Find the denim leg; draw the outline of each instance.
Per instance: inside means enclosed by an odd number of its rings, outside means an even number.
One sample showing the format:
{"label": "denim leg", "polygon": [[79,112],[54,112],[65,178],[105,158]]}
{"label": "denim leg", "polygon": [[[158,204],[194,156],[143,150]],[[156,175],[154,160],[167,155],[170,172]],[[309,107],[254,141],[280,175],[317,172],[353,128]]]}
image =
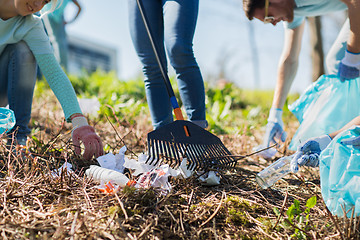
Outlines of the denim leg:
{"label": "denim leg", "polygon": [[[9,103],[9,108],[14,111],[16,119],[16,124],[12,131],[17,131],[17,141],[22,144],[26,140],[26,136],[31,132],[28,126],[30,119],[33,94],[36,81],[36,71],[37,65],[34,57],[28,46],[24,41],[17,42],[19,43],[7,45],[0,57],[0,73],[1,71],[0,80],[1,90],[0,94],[1,98],[0,103],[2,104]],[[7,99],[3,98],[7,95]]]}
{"label": "denim leg", "polygon": [[344,58],[347,45],[347,41],[350,33],[350,26],[349,19],[347,19],[344,24],[335,41],[329,51],[326,57],[326,63],[328,74],[335,74],[335,76],[338,72],[338,68],[340,61]]}
{"label": "denim leg", "polygon": [[174,1],[165,1],[164,10],[165,40],[166,47],[170,62],[176,71],[180,95],[186,111],[189,120],[203,127],[207,127],[205,104],[205,92],[203,79],[198,65],[195,58],[193,50],[193,40],[198,14],[199,0],[176,0]]}
{"label": "denim leg", "polygon": [[[152,123],[155,129],[166,124],[173,122],[172,109],[167,91],[157,62],[139,10],[135,0],[128,0],[129,12],[129,25],[132,41],[138,56],[143,66],[143,71],[145,78],[145,88],[147,100],[152,118]],[[149,21],[149,25],[153,35],[154,41],[159,51],[160,57],[166,70],[167,70],[166,57],[164,46],[163,17],[163,10],[161,1],[157,0],[142,0],[146,16]]]}

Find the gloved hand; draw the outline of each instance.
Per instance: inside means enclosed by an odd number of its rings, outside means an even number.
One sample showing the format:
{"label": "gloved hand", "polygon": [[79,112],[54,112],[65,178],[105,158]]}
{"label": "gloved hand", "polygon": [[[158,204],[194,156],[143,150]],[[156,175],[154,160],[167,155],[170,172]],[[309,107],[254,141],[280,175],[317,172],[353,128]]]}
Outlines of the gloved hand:
{"label": "gloved hand", "polygon": [[332,140],[328,135],[324,135],[319,137],[309,139],[303,144],[299,146],[296,153],[291,161],[290,166],[291,170],[295,173],[299,170],[299,166],[303,166],[318,167],[319,163],[319,158],[321,151],[325,149],[331,141]]}
{"label": "gloved hand", "polygon": [[340,62],[338,71],[338,75],[341,81],[352,79],[359,77],[360,69],[360,53],[353,53],[347,50],[346,49],[345,54],[345,55],[341,62]]}
{"label": "gloved hand", "polygon": [[99,157],[99,156],[103,155],[103,149],[102,142],[100,138],[95,132],[94,128],[88,125],[88,123],[85,117],[81,115],[77,115],[77,116],[71,119],[73,125],[72,138],[73,143],[75,148],[75,153],[79,155],[81,154],[80,142],[82,142],[85,148],[84,152],[83,157],[86,160],[90,160],[95,154],[95,157]]}
{"label": "gloved hand", "polygon": [[[271,108],[269,113],[268,122],[266,126],[266,129],[263,141],[261,145],[253,149],[256,151],[266,148],[273,144],[278,143],[276,140],[277,139],[283,142],[285,142],[287,135],[287,134],[283,129],[283,123],[281,118],[282,116],[282,110],[280,109],[275,108]],[[259,155],[266,159],[272,158],[276,153],[276,149],[271,148],[266,150],[265,150],[258,153],[257,155]]]}
{"label": "gloved hand", "polygon": [[352,137],[347,139],[343,139],[341,142],[342,144],[347,145],[353,145],[354,148],[360,149],[360,136],[356,136],[358,137]]}
{"label": "gloved hand", "polygon": [[275,143],[277,143],[275,139],[276,138],[281,141],[285,142],[287,135],[285,131],[283,129],[282,114],[282,110],[280,109],[275,108],[271,108],[269,113],[268,122],[266,126],[266,130],[263,141],[263,146],[267,147]]}

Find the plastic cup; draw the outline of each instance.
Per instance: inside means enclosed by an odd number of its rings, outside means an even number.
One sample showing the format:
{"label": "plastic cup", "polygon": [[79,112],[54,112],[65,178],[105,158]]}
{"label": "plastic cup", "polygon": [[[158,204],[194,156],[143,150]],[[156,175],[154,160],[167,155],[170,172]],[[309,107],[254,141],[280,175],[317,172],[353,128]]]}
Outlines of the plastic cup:
{"label": "plastic cup", "polygon": [[4,108],[0,108],[0,134],[2,134],[9,131],[14,127],[16,122],[14,112],[10,109]]}
{"label": "plastic cup", "polygon": [[290,163],[294,155],[290,155],[292,156],[286,156],[279,159],[267,167],[256,175],[256,180],[259,185],[264,189],[265,189],[271,186],[275,183],[280,179],[284,177],[291,172],[290,167]]}

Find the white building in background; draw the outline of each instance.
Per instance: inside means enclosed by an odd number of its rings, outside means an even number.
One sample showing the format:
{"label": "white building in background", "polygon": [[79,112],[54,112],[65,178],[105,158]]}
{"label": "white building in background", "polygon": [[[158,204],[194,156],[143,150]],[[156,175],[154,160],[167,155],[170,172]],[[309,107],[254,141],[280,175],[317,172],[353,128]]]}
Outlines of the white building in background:
{"label": "white building in background", "polygon": [[79,37],[68,34],[67,38],[68,38],[69,51],[68,54],[68,72],[75,75],[80,74],[85,69],[88,73],[92,73],[98,69],[100,69],[106,72],[113,71],[117,74],[118,73],[117,66],[117,51],[115,47],[107,46],[100,43],[96,43],[84,38]]}

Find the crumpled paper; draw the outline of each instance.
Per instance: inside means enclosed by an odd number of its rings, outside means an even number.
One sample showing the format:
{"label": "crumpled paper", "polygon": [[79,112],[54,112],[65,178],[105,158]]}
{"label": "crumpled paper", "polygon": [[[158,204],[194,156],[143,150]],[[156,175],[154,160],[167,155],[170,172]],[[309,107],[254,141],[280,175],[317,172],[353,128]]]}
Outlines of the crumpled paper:
{"label": "crumpled paper", "polygon": [[215,171],[209,171],[209,172],[200,176],[199,179],[202,184],[202,185],[209,186],[215,186],[220,184],[220,176],[217,175]]}

